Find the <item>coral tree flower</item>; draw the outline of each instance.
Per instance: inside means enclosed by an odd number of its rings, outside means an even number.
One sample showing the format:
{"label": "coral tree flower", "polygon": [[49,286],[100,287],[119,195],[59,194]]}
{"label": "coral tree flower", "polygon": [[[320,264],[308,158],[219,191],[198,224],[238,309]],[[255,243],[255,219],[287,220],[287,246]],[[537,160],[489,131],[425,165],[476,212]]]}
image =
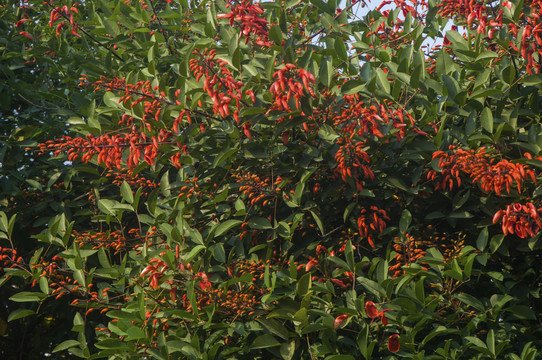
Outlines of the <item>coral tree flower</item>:
{"label": "coral tree flower", "polygon": [[340,326],[343,321],[347,319],[349,315],[345,314],[344,314],[337,317],[334,322],[334,329],[336,329]]}
{"label": "coral tree flower", "polygon": [[389,351],[395,353],[399,351],[400,347],[399,339],[399,335],[397,334],[392,334],[388,339],[388,344],[387,346]]}
{"label": "coral tree flower", "polygon": [[375,305],[372,301],[368,301],[365,305],[365,309],[368,316],[372,319],[373,319],[379,316],[379,314],[378,310]]}

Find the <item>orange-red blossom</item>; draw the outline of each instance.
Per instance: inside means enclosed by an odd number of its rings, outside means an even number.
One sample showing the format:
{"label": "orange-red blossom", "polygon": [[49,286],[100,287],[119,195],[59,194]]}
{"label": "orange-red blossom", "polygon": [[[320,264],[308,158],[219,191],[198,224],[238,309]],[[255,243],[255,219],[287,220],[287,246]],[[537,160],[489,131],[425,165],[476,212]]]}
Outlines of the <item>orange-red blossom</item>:
{"label": "orange-red blossom", "polygon": [[513,234],[515,233],[520,238],[534,237],[539,232],[542,227],[538,210],[532,203],[529,202],[524,205],[518,203],[507,206],[506,210],[500,210],[496,212],[493,218],[493,223],[495,223],[502,219],[502,230],[504,235]]}
{"label": "orange-red blossom", "polygon": [[374,318],[380,317],[383,325],[387,325],[388,321],[385,315],[385,312],[389,311],[391,309],[384,309],[380,311],[379,312],[375,304],[371,301],[367,301],[365,305],[365,309],[367,314],[371,319],[376,319]]}

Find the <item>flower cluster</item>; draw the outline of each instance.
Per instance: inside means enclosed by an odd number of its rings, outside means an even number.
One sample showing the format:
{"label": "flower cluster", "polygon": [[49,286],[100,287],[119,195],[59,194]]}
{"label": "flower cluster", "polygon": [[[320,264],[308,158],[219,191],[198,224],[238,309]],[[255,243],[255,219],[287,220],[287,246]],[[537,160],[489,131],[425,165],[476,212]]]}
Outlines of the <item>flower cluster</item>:
{"label": "flower cluster", "polygon": [[255,44],[262,46],[268,47],[272,46],[268,39],[268,28],[269,22],[260,16],[264,13],[262,5],[259,3],[252,3],[252,0],[244,0],[240,2],[230,0],[226,6],[232,9],[232,13],[217,15],[217,19],[228,19],[230,26],[238,26],[241,30],[240,37],[245,36],[245,44],[249,42],[251,34],[252,35],[256,36]]}
{"label": "flower cluster", "polygon": [[500,210],[496,212],[493,218],[493,223],[495,223],[502,219],[502,230],[504,235],[513,234],[515,233],[520,238],[534,237],[539,232],[542,227],[542,223],[540,219],[539,209],[529,202],[523,205],[519,203],[507,206],[506,210]]}
{"label": "flower cluster", "polygon": [[[116,77],[109,81],[103,76],[91,85],[95,87],[95,91],[101,89],[122,94],[118,102],[124,104],[132,109],[140,104],[143,104],[143,114],[141,120],[141,128],[151,132],[152,130],[151,120],[159,121],[162,111],[163,105],[181,105],[180,101],[176,99],[175,103],[169,101],[166,97],[165,92],[161,91],[158,86],[152,86],[149,80],[139,81],[134,84],[127,83],[125,79]],[[124,124],[128,126],[132,125],[134,121],[134,117],[129,114],[124,114],[119,122],[119,125]],[[180,90],[176,90],[175,96],[179,96]],[[86,80],[83,76],[83,85]]]}
{"label": "flower cluster", "polygon": [[[116,254],[126,248],[126,239],[120,231],[102,232],[89,233],[85,232],[81,233],[73,229],[72,234],[74,238],[74,242],[81,247],[85,244],[91,244],[93,247],[93,249],[97,249],[101,247],[110,248],[114,250]],[[137,229],[132,229],[131,232],[135,231]]]}
{"label": "flower cluster", "polygon": [[373,180],[375,178],[374,174],[368,165],[370,162],[370,156],[364,151],[365,143],[364,141],[355,141],[352,136],[348,137],[339,137],[337,140],[337,144],[339,148],[335,155],[337,166],[334,171],[340,176],[342,180],[346,183],[351,179],[359,191],[363,190],[364,179]]}
{"label": "flower cluster", "polygon": [[201,192],[199,184],[198,185],[199,178],[195,177],[185,180],[185,183],[188,185],[184,185],[180,188],[178,197],[182,197],[186,196],[187,200],[188,199],[193,196],[197,196],[201,194]]}
{"label": "flower cluster", "polygon": [[[406,112],[401,108],[395,109],[389,104],[385,103],[378,105],[368,105],[361,99],[358,93],[351,95],[344,95],[340,113],[337,113],[333,118],[334,126],[341,126],[342,133],[351,134],[356,133],[361,136],[374,135],[379,137],[383,137],[380,127],[391,122],[394,129],[396,129],[396,136],[399,141],[406,136],[406,129],[407,125],[406,120],[414,127],[415,121],[410,113]],[[416,132],[425,134],[416,129]]]}
{"label": "flower cluster", "polygon": [[73,161],[79,158],[86,163],[90,161],[97,154],[97,162],[104,165],[109,169],[115,168],[122,169],[122,165],[124,158],[123,154],[125,149],[129,149],[130,152],[126,160],[126,165],[129,170],[133,170],[139,163],[142,159],[150,165],[154,164],[159,154],[159,145],[166,143],[171,143],[172,133],[162,129],[157,136],[152,136],[147,142],[147,135],[143,132],[139,132],[133,127],[130,133],[110,135],[106,134],[97,137],[91,134],[87,135],[86,138],[72,138],[68,136],[55,140],[50,140],[39,145],[39,154],[53,153],[56,156],[62,153],[68,153],[68,161]]}
{"label": "flower cluster", "polygon": [[152,289],[156,289],[160,286],[159,283],[160,278],[164,277],[164,272],[169,268],[165,262],[161,259],[157,258],[154,258],[149,261],[149,265],[144,268],[140,273],[140,277],[144,277],[145,275],[150,274],[149,278],[150,280],[150,286]]}
{"label": "flower cluster", "polygon": [[375,237],[382,233],[386,226],[386,220],[390,220],[386,213],[386,211],[375,206],[371,206],[369,210],[365,208],[362,208],[360,215],[357,220],[358,230],[359,228],[359,234],[362,239],[366,239],[373,248],[375,247],[374,242]]}
{"label": "flower cluster", "polygon": [[[243,81],[238,81],[234,79],[226,61],[219,59],[215,61],[216,50],[205,49],[202,54],[198,48],[191,53],[198,57],[190,60],[189,67],[198,82],[204,76],[205,78],[203,86],[203,90],[208,94],[212,101],[214,113],[224,118],[228,117],[231,113],[230,104],[235,99],[235,110],[233,114],[234,119],[239,123],[240,121],[238,116],[240,107],[243,101],[243,95],[241,90],[244,85]],[[252,91],[246,93],[251,97],[253,103],[255,100]]]}
{"label": "flower cluster", "polygon": [[66,21],[68,21],[71,27],[70,33],[75,36],[80,38],[81,36],[78,32],[78,24],[74,20],[74,14],[79,14],[78,9],[74,6],[69,8],[65,5],[62,7],[56,7],[51,11],[50,16],[49,27],[53,27],[56,23],[56,35],[60,35],[63,29],[68,26]]}
{"label": "flower cluster", "polygon": [[120,187],[125,180],[130,186],[132,190],[136,190],[142,187],[142,195],[148,196],[149,192],[156,188],[160,186],[160,182],[155,182],[149,179],[145,179],[144,177],[139,174],[136,174],[133,170],[125,169],[110,169],[104,174],[108,178],[113,178],[112,183],[115,185]]}
{"label": "flower cluster", "polygon": [[278,110],[291,113],[292,109],[289,103],[291,98],[294,99],[297,110],[301,111],[300,99],[306,96],[305,91],[315,98],[315,94],[310,84],[315,84],[315,76],[303,68],[298,69],[295,64],[286,63],[283,68],[276,71],[273,75],[273,79],[277,79],[271,84],[270,88],[274,101],[268,112],[274,110]]}
{"label": "flower cluster", "polygon": [[486,148],[482,147],[476,151],[459,149],[452,145],[450,145],[451,154],[441,151],[434,152],[432,158],[438,159],[438,164],[441,170],[440,174],[435,170],[428,171],[427,178],[437,182],[434,190],[451,190],[455,187],[460,187],[462,183],[462,175],[468,176],[473,183],[479,183],[480,187],[485,193],[489,193],[493,192],[500,196],[504,188],[510,195],[511,188],[515,187],[520,194],[524,181],[529,178],[536,183],[536,177],[534,171],[527,166],[519,163],[512,163],[505,159],[498,160],[490,154],[486,152]]}
{"label": "flower cluster", "polygon": [[277,196],[281,193],[281,189],[278,186],[285,180],[281,177],[277,177],[273,182],[269,176],[265,177],[250,172],[246,172],[242,170],[238,170],[233,175],[234,180],[239,184],[240,184],[239,191],[250,199],[250,204],[255,205],[260,203],[265,207],[271,199]]}
{"label": "flower cluster", "polygon": [[17,257],[17,251],[16,249],[6,248],[0,247],[0,271],[4,268],[12,268],[16,266],[18,262],[23,262],[23,260],[21,256]]}
{"label": "flower cluster", "polygon": [[397,277],[405,272],[401,269],[403,266],[407,266],[415,262],[426,254],[424,242],[415,240],[413,236],[409,234],[405,234],[405,240],[401,241],[396,237],[394,242],[393,247],[397,254],[396,254],[394,258],[395,264],[389,267],[389,271],[393,273],[392,277]]}
{"label": "flower cluster", "polygon": [[365,310],[368,317],[372,319],[380,318],[381,321],[383,325],[387,325],[388,324],[388,320],[385,315],[386,312],[390,310],[391,309],[384,309],[380,311],[378,311],[378,309],[375,304],[371,301],[367,301],[365,305]]}
{"label": "flower cluster", "polygon": [[[393,274],[392,276],[396,277],[404,273],[404,267],[407,267],[425,256],[427,248],[436,248],[442,253],[444,261],[448,263],[460,255],[465,245],[464,244],[465,235],[460,233],[452,235],[436,233],[430,224],[423,233],[416,237],[407,233],[403,239],[395,238],[393,248],[396,253],[393,259],[394,264],[389,267],[389,272]],[[426,270],[426,267],[422,265],[422,269]]]}
{"label": "flower cluster", "polygon": [[[502,1],[500,5],[496,5],[473,0],[466,1],[458,0],[445,0],[438,5],[440,15],[451,18],[460,15],[464,21],[464,25],[470,28],[476,27],[477,34],[487,34],[487,40],[492,41],[495,37],[496,33],[502,29],[506,29],[516,41],[511,41],[509,45],[511,49],[519,53],[526,63],[526,69],[529,74],[541,72],[542,67],[540,57],[542,53],[542,30],[539,19],[542,15],[542,1],[538,0],[528,1],[519,3],[515,6],[525,6],[526,8],[518,21],[503,21],[504,12],[512,10],[513,4],[510,0]],[[532,55],[538,54],[538,60]],[[519,42],[519,48],[515,45]]]}

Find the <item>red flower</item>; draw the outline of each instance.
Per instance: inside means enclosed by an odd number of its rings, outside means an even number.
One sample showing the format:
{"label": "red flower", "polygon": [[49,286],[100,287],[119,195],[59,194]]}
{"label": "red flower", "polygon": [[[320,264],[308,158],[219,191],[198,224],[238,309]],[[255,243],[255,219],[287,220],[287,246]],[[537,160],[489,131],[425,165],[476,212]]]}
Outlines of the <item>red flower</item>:
{"label": "red flower", "polygon": [[376,317],[380,316],[380,314],[377,309],[375,305],[372,301],[368,301],[365,305],[365,309],[368,316],[372,319],[376,318]]}
{"label": "red flower", "polygon": [[305,267],[305,271],[307,271],[307,272],[311,270],[314,266],[318,264],[318,261],[315,259],[313,259],[311,260],[307,263]]}
{"label": "red flower", "polygon": [[201,289],[205,291],[207,289],[212,287],[212,284],[208,279],[207,275],[203,272],[199,272],[198,274],[197,272],[197,277],[198,277],[203,281],[200,281],[199,285]]}
{"label": "red flower", "polygon": [[347,319],[349,315],[345,314],[344,314],[337,317],[334,322],[334,328],[337,329],[343,321]]}
{"label": "red flower", "polygon": [[380,316],[382,324],[385,325],[389,324],[388,323],[388,320],[385,315],[385,312],[389,311],[391,309],[385,309],[378,313],[378,316]]}
{"label": "red flower", "polygon": [[32,36],[27,32],[26,31],[22,31],[20,32],[19,33],[19,34],[29,39],[29,40],[33,40]]}
{"label": "red flower", "polygon": [[399,335],[398,334],[394,334],[390,336],[388,340],[388,350],[391,352],[395,353],[399,351],[400,347],[399,339]]}

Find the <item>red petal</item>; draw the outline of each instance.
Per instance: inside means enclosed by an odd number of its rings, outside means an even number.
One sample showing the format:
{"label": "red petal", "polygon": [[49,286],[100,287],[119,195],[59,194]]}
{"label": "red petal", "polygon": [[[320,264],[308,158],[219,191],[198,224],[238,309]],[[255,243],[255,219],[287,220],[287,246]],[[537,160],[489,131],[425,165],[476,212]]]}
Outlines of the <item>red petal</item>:
{"label": "red petal", "polygon": [[345,314],[337,317],[334,322],[334,328],[337,329],[340,325],[349,315]]}
{"label": "red petal", "polygon": [[395,353],[395,352],[399,351],[400,347],[399,339],[399,335],[398,334],[394,334],[390,336],[388,340],[388,350],[391,352]]}
{"label": "red petal", "polygon": [[368,301],[365,305],[365,309],[368,316],[372,319],[373,319],[379,316],[379,313],[375,305],[372,301]]}

